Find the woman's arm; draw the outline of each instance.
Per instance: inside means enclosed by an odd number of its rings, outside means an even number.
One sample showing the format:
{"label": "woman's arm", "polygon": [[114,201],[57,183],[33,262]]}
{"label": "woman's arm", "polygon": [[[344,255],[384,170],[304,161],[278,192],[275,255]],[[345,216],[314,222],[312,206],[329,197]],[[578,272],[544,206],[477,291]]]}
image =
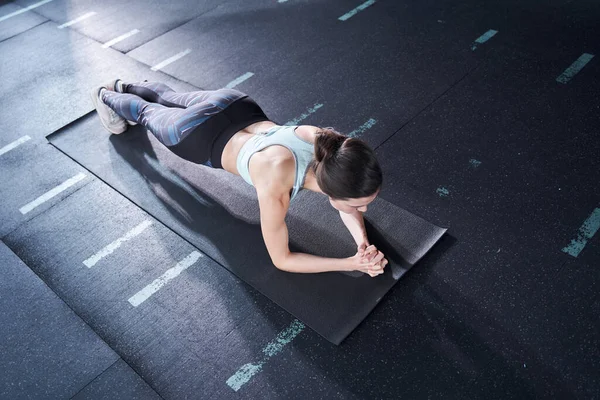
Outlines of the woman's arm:
{"label": "woman's arm", "polygon": [[294,253],[290,252],[288,243],[289,239],[287,227],[285,223],[285,216],[289,207],[289,192],[277,193],[268,190],[269,188],[262,187],[257,189],[260,210],[261,228],[265,243],[273,264],[280,270],[297,273],[316,273],[334,271],[350,271],[355,269],[352,257],[339,259],[322,257],[303,253]]}
{"label": "woman's arm", "polygon": [[351,213],[345,213],[340,210],[340,217],[350,232],[357,245],[358,253],[369,260],[374,259],[381,258],[383,263],[379,266],[383,268],[387,264],[387,260],[384,261],[382,253],[376,249],[376,247],[370,244],[367,235],[364,222],[363,213],[357,210]]}
{"label": "woman's arm", "polygon": [[335,271],[354,271],[352,257],[339,259],[322,257],[304,253],[289,253],[288,256],[278,268],[286,272],[301,273],[315,273]]}
{"label": "woman's arm", "polygon": [[290,198],[289,191],[290,182],[284,183],[290,176],[290,171],[295,171],[295,161],[291,158],[289,164],[269,165],[263,166],[255,165],[256,169],[250,169],[252,181],[256,189],[259,203],[261,228],[264,241],[272,261],[277,268],[287,272],[302,273],[314,273],[334,271],[351,271],[366,267],[360,264],[357,256],[346,258],[328,258],[302,253],[292,253],[289,249],[289,237],[285,219],[286,214],[289,208]]}
{"label": "woman's arm", "polygon": [[359,247],[364,244],[368,245],[369,243],[366,232],[362,213],[358,211],[348,214],[341,211],[339,213],[342,220],[347,228],[351,234],[354,240]]}

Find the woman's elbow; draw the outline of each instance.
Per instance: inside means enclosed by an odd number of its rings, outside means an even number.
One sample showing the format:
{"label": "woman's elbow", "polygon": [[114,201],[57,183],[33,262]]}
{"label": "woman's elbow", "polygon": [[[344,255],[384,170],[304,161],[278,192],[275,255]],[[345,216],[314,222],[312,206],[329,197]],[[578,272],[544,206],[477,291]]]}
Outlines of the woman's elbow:
{"label": "woman's elbow", "polygon": [[289,257],[284,256],[276,258],[272,258],[272,262],[274,266],[278,269],[282,271],[288,271],[289,259]]}
{"label": "woman's elbow", "polygon": [[273,265],[279,270],[284,271],[286,271],[284,262],[280,260],[276,260],[278,261],[273,261]]}

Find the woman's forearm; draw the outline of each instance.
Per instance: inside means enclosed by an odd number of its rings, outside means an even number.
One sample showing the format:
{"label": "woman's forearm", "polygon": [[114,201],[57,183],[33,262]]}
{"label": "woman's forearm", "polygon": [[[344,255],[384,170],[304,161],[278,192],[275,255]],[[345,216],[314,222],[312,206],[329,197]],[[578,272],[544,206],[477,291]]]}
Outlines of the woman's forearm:
{"label": "woman's forearm", "polygon": [[283,271],[295,273],[315,273],[335,271],[353,271],[351,258],[327,258],[304,253],[290,253],[277,267]]}
{"label": "woman's forearm", "polygon": [[342,220],[351,234],[353,238],[357,245],[368,243],[368,240],[365,228],[364,221],[362,213],[357,211],[353,213],[349,214],[340,211],[340,216]]}

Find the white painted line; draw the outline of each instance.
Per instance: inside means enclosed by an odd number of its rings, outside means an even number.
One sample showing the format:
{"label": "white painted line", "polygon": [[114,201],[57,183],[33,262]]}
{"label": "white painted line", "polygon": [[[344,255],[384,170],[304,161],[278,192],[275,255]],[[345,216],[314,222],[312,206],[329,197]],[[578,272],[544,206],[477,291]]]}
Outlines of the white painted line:
{"label": "white painted line", "polygon": [[491,38],[495,36],[498,32],[498,31],[491,29],[484,33],[483,35],[476,39],[472,46],[472,51],[476,50],[479,44],[482,44],[486,42]]}
{"label": "white painted line", "polygon": [[0,156],[17,147],[21,144],[31,139],[27,134],[26,136],[22,137],[19,139],[7,145],[0,149]]}
{"label": "white painted line", "polygon": [[156,71],[176,61],[190,53],[191,53],[191,49],[187,49],[163,61],[151,68],[152,71]]}
{"label": "white painted line", "polygon": [[96,15],[96,12],[89,12],[77,18],[67,22],[57,27],[58,29],[62,29],[66,27],[68,27],[72,25],[88,18],[92,16]]}
{"label": "white painted line", "polygon": [[0,17],[0,22],[1,22],[14,16],[19,15],[33,9],[50,2],[54,0],[44,0],[39,2],[22,9],[6,15]]}
{"label": "white painted line", "polygon": [[592,54],[584,53],[569,67],[556,79],[557,82],[565,84],[584,68],[589,61],[595,56]]}
{"label": "white painted line", "polygon": [[111,243],[95,254],[84,261],[83,260],[83,264],[90,268],[94,266],[97,263],[103,258],[113,253],[117,249],[125,242],[132,239],[140,234],[152,224],[152,221],[146,220],[128,232],[122,237],[118,239]]}
{"label": "white painted line", "polygon": [[308,108],[307,113],[303,113],[303,114],[293,120],[287,122],[283,125],[296,125],[303,120],[307,118],[312,114],[322,107],[323,107],[323,104],[314,104],[316,105],[309,109]]}
{"label": "white painted line", "polygon": [[75,176],[69,179],[58,186],[52,189],[28,204],[20,208],[20,213],[25,214],[29,212],[45,202],[51,199],[62,192],[85,178],[87,176],[83,173],[80,173]]}
{"label": "white painted line", "polygon": [[243,75],[237,78],[231,82],[226,85],[225,88],[229,88],[229,89],[233,88],[241,83],[245,81],[251,77],[255,75],[254,74],[250,72],[248,72]]}
{"label": "white painted line", "polygon": [[377,121],[375,119],[371,118],[366,122],[366,123],[362,125],[357,129],[349,133],[347,136],[352,137],[356,137],[363,133],[375,125]]}
{"label": "white painted line", "polygon": [[140,32],[138,29],[134,29],[129,32],[120,36],[117,37],[107,42],[102,45],[102,48],[107,48],[134,35]]}
{"label": "white painted line", "polygon": [[361,11],[375,3],[375,0],[369,0],[349,12],[338,18],[341,21],[345,21],[350,18],[356,14],[360,11]]}
{"label": "white painted line", "polygon": [[578,257],[580,253],[585,247],[589,240],[591,240],[596,233],[600,230],[600,208],[595,208],[593,212],[583,224],[580,228],[577,234],[577,238],[573,239],[569,245],[562,249],[562,251],[574,257]]}
{"label": "white painted line", "polygon": [[128,301],[132,306],[137,307],[170,281],[180,275],[185,270],[195,263],[200,258],[204,256],[198,251],[194,251],[174,267],[168,270],[161,276],[133,296]]}
{"label": "white painted line", "polygon": [[262,351],[264,355],[263,359],[257,363],[248,363],[239,368],[237,372],[229,378],[227,379],[226,384],[232,389],[237,392],[244,385],[255,375],[262,370],[263,365],[272,357],[278,353],[297,336],[304,330],[305,326],[303,323],[298,320],[293,320],[289,327],[285,330],[279,333],[277,337],[266,345]]}

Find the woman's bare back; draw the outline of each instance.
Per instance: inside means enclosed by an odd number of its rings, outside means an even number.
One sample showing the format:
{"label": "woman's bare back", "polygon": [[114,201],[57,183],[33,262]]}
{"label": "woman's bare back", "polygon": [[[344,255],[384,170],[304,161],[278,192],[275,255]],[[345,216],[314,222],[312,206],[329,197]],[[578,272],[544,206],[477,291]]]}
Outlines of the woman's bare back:
{"label": "woman's bare back", "polygon": [[[295,178],[295,167],[294,158],[290,150],[283,146],[273,145],[255,153],[250,159],[249,164],[249,170],[251,175],[264,174],[268,174],[273,166],[284,169],[285,182],[278,182],[282,187],[292,189]],[[228,142],[224,148],[221,161],[224,170],[237,175],[240,175],[236,164],[237,158],[242,147],[251,137],[260,132],[263,132],[278,125],[270,121],[262,121],[251,125],[242,130],[238,131]],[[298,137],[307,142],[314,143],[316,134],[319,128],[314,126],[306,125],[301,125],[296,128],[295,132]]]}

